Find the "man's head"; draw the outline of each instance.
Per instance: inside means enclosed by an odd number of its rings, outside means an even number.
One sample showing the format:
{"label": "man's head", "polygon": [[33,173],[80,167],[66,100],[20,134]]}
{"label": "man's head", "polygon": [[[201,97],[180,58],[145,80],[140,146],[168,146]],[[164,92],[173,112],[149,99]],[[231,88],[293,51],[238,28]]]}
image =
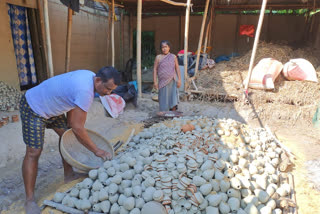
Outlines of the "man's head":
{"label": "man's head", "polygon": [[114,67],[108,66],[106,67],[104,67],[99,70],[94,79],[94,83],[95,91],[101,96],[107,95],[111,94],[112,90],[114,90],[120,83],[120,78],[121,80],[120,74]]}

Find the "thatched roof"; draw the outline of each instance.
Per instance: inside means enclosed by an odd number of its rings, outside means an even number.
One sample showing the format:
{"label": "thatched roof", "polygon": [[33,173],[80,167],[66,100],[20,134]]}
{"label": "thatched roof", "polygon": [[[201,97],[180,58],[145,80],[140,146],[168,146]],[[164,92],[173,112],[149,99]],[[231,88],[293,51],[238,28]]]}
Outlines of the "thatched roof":
{"label": "thatched roof", "polygon": [[[260,9],[262,0],[214,0],[215,9],[220,10],[253,10]],[[267,8],[278,9],[294,9],[309,8],[311,9],[316,8],[320,8],[320,0],[268,0]],[[174,6],[163,2],[159,0],[143,0],[143,12],[179,12],[179,11],[183,12],[185,9],[185,7],[179,6]],[[123,4],[126,10],[133,11],[137,10],[137,0],[116,0],[117,3]],[[201,12],[203,11],[206,0],[191,0],[193,7],[192,7],[194,12]],[[179,2],[186,3],[187,0],[174,0],[175,2]]]}

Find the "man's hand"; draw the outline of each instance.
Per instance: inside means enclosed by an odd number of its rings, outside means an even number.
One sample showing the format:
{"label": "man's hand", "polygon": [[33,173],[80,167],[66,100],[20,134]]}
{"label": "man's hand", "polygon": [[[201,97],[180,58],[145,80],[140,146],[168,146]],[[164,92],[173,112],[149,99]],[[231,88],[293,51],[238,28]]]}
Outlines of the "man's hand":
{"label": "man's hand", "polygon": [[112,157],[111,153],[105,151],[100,149],[98,149],[95,153],[96,156],[101,158],[105,161],[107,160],[111,160],[112,158]]}
{"label": "man's hand", "polygon": [[177,88],[180,88],[181,86],[181,80],[178,80],[177,83]]}

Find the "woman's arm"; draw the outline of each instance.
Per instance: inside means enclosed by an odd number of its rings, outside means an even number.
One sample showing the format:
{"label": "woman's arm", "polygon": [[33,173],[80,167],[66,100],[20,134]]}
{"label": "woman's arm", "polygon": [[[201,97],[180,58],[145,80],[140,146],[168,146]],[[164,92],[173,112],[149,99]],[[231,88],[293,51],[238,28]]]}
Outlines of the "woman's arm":
{"label": "woman's arm", "polygon": [[159,54],[155,59],[154,66],[154,70],[153,68],[154,72],[153,74],[154,88],[157,89],[158,89],[157,74],[157,70],[159,62]]}
{"label": "woman's arm", "polygon": [[175,69],[178,77],[177,86],[179,89],[181,85],[181,73],[177,58],[176,56],[175,58]]}

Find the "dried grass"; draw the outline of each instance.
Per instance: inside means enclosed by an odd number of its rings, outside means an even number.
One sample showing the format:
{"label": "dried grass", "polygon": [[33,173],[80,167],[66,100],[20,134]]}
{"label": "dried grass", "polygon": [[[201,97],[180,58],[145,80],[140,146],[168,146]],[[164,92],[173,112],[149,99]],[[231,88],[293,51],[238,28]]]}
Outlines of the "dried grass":
{"label": "dried grass", "polygon": [[[313,110],[314,108],[320,100],[320,83],[309,82],[305,81],[288,81],[280,74],[275,82],[275,88],[273,91],[269,91],[253,89],[249,89],[250,101],[254,104],[256,108],[264,109],[267,112],[273,108],[279,109],[284,112],[291,111],[299,112],[300,107],[303,107],[303,112]],[[212,69],[203,70],[199,72],[196,80],[196,84],[200,90],[205,92],[205,94],[199,97],[199,99],[212,100],[211,94],[217,94],[234,95],[242,99],[244,89],[242,83],[247,76],[251,53],[251,51],[240,57],[234,58],[228,62],[220,62]],[[256,55],[256,63],[265,58],[272,57],[284,63],[288,62],[291,58],[303,58],[308,60],[313,64],[316,69],[318,78],[320,78],[320,52],[309,48],[303,49],[298,49],[294,51],[291,47],[284,45],[280,45],[263,42],[259,44]],[[301,117],[307,117],[309,120],[310,114],[299,113]],[[268,117],[266,112],[264,117]]]}

